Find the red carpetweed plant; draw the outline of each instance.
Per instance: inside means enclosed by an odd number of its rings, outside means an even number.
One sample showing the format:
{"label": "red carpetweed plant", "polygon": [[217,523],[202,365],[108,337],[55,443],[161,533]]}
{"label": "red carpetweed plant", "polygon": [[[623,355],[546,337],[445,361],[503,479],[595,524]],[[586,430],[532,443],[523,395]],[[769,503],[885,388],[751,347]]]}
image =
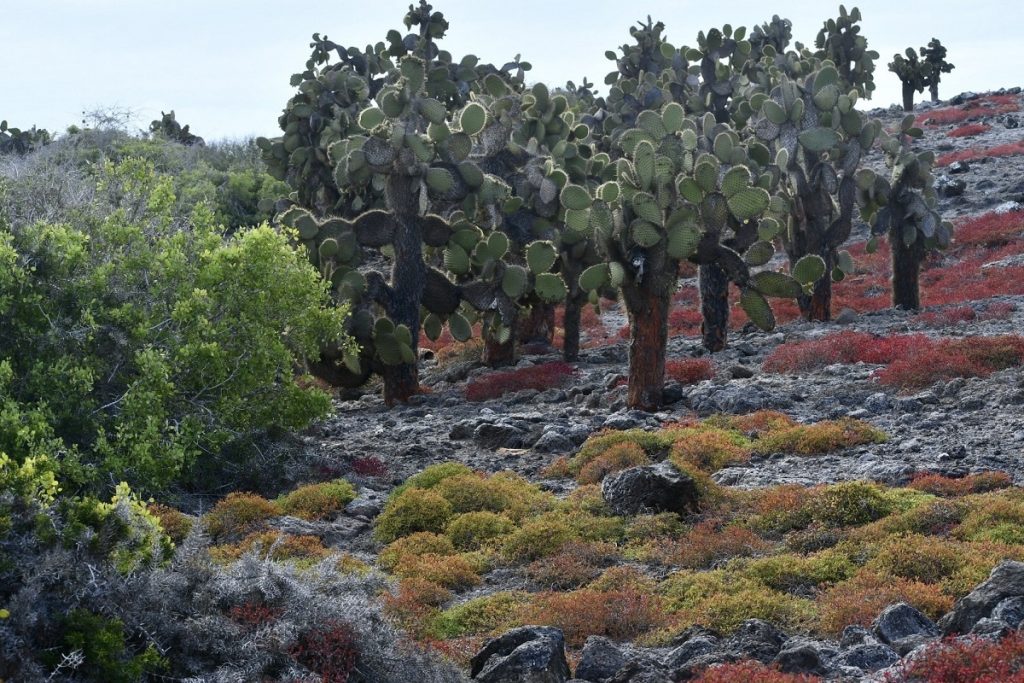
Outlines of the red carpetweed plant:
{"label": "red carpetweed plant", "polygon": [[991,212],[956,222],[954,234],[954,245],[959,246],[992,246],[1003,245],[1020,240],[1024,240],[1024,211],[1010,211],[1008,212]]}
{"label": "red carpetweed plant", "polygon": [[891,674],[885,679],[887,683],[908,683],[921,681],[931,683],[1024,683],[1024,636],[1015,632],[996,642],[984,638],[970,638],[963,640],[949,639],[933,645],[909,662],[903,665],[899,673]]}
{"label": "red carpetweed plant", "polygon": [[1007,473],[1000,471],[992,471],[969,475],[961,478],[953,478],[933,473],[922,473],[914,477],[908,487],[943,497],[958,497],[970,494],[981,493],[1009,487],[1012,483],[1012,479]]}
{"label": "red carpetweed plant", "polygon": [[693,384],[715,377],[715,364],[709,359],[700,358],[698,359],[679,359],[666,361],[666,377],[682,384]]}
{"label": "red carpetweed plant", "polygon": [[383,461],[374,456],[365,456],[356,458],[351,463],[351,470],[358,475],[369,477],[380,477],[385,476],[388,472],[388,467]]}
{"label": "red carpetweed plant", "polygon": [[483,401],[501,397],[505,394],[528,389],[543,390],[562,386],[575,372],[574,366],[564,362],[551,362],[504,372],[490,373],[472,381],[467,385],[465,393],[468,401]]}
{"label": "red carpetweed plant", "polygon": [[697,678],[692,679],[694,683],[815,683],[822,680],[820,677],[808,674],[795,674],[783,673],[778,669],[761,663],[755,660],[747,660],[739,662],[714,665],[703,670]]}
{"label": "red carpetweed plant", "polygon": [[231,607],[228,611],[228,616],[237,623],[247,628],[255,629],[272,624],[282,613],[281,609],[250,601],[242,604]]}
{"label": "red carpetweed plant", "polygon": [[967,124],[951,131],[946,135],[949,137],[971,137],[991,130],[991,126],[987,124]]}
{"label": "red carpetweed plant", "polygon": [[299,663],[319,675],[324,683],[347,683],[358,659],[359,651],[355,636],[350,626],[344,622],[330,621],[319,627],[301,634],[291,650],[291,656]]}
{"label": "red carpetweed plant", "polygon": [[920,115],[917,123],[932,126],[946,125],[959,123],[984,116],[992,116],[1016,111],[1020,108],[1018,96],[1010,95],[994,95],[974,100],[963,105],[936,110]]}
{"label": "red carpetweed plant", "polygon": [[936,166],[941,167],[947,166],[958,161],[970,161],[988,157],[1000,157],[1015,156],[1024,154],[1024,140],[985,149],[967,149],[940,156],[936,161]]}

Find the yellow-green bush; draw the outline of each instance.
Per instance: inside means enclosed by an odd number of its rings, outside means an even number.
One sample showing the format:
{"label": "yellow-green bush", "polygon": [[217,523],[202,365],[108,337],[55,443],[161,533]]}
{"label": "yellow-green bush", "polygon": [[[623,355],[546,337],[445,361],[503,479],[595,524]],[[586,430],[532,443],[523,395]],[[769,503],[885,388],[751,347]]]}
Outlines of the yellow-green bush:
{"label": "yellow-green bush", "polygon": [[621,443],[612,446],[602,453],[589,461],[581,467],[576,478],[580,484],[598,484],[609,474],[633,467],[649,464],[650,460],[641,447],[635,443]]}
{"label": "yellow-green bush", "polygon": [[476,585],[481,582],[473,564],[467,559],[458,555],[444,555],[432,553],[408,554],[401,555],[394,569],[395,574],[402,578],[416,578],[432,582],[451,590],[462,590]]}
{"label": "yellow-green bush", "polygon": [[434,617],[429,629],[435,637],[445,639],[468,635],[497,633],[517,624],[516,617],[521,607],[530,600],[529,594],[518,592],[500,592],[483,597],[472,599],[443,611]]}
{"label": "yellow-green bush", "polygon": [[502,552],[507,559],[514,561],[530,561],[557,553],[563,545],[577,537],[565,516],[548,514],[528,521],[507,537],[502,545]]}
{"label": "yellow-green bush", "polygon": [[827,550],[808,556],[783,554],[770,557],[748,560],[739,560],[729,565],[728,569],[738,572],[774,590],[786,592],[802,592],[807,588],[835,584],[848,579],[854,575],[858,568],[845,553],[835,550]]}
{"label": "yellow-green bush", "polygon": [[750,439],[738,432],[702,425],[697,427],[684,428],[678,431],[670,455],[672,461],[678,465],[686,464],[704,472],[713,473],[727,466],[745,462],[749,459],[752,447]]}
{"label": "yellow-green bush", "polygon": [[826,453],[836,450],[863,444],[884,442],[887,438],[886,434],[866,422],[849,418],[836,420],[828,420],[806,425],[795,425],[769,431],[759,436],[755,443],[755,450],[762,453],[783,452],[807,455]]}
{"label": "yellow-green bush", "polygon": [[515,528],[515,524],[505,516],[497,513],[485,511],[464,513],[455,517],[449,523],[445,533],[454,545],[461,550],[475,550],[480,548],[490,541],[504,536],[512,532]]}
{"label": "yellow-green bush", "polygon": [[830,526],[838,527],[862,525],[879,519],[891,513],[894,506],[891,500],[887,499],[881,487],[865,482],[853,481],[830,485],[818,492],[812,503],[814,519]]}
{"label": "yellow-green bush", "polygon": [[255,494],[240,492],[232,492],[222,499],[202,519],[211,538],[216,543],[221,543],[242,537],[262,527],[268,519],[280,515],[281,511],[278,505]]}
{"label": "yellow-green bush", "polygon": [[378,563],[381,568],[389,571],[393,569],[405,555],[420,555],[425,554],[450,555],[456,554],[456,550],[449,538],[443,535],[430,532],[416,532],[396,540],[382,550],[378,557]]}
{"label": "yellow-green bush", "polygon": [[306,485],[300,487],[278,499],[278,504],[285,513],[308,520],[322,520],[332,516],[343,510],[348,503],[355,499],[356,493],[351,484],[342,478],[331,481]]}
{"label": "yellow-green bush", "polygon": [[378,540],[386,543],[391,542],[402,536],[421,531],[442,533],[453,515],[451,504],[437,493],[429,489],[409,488],[397,496],[391,497],[382,512],[375,521],[375,535]]}

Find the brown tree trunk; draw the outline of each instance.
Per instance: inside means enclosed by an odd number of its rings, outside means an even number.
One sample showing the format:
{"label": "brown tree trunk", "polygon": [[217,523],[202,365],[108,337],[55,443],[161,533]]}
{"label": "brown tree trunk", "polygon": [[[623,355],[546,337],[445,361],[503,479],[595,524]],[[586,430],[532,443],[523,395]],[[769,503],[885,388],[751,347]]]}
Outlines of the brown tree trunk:
{"label": "brown tree trunk", "polygon": [[914,108],[914,94],[915,92],[913,86],[908,84],[904,83],[902,87],[903,106],[904,112],[911,112]]}
{"label": "brown tree trunk", "polygon": [[566,362],[575,362],[579,359],[580,337],[580,324],[583,299],[571,296],[566,297],[563,326],[564,330],[563,351],[563,357]]}
{"label": "brown tree trunk", "polygon": [[554,339],[555,325],[555,305],[539,302],[531,306],[530,315],[520,318],[516,327],[519,344],[542,344],[551,347]]}
{"label": "brown tree trunk", "polygon": [[727,341],[729,318],[728,286],[730,281],[725,271],[715,263],[710,263],[699,266],[699,286],[702,317],[701,329],[703,346],[713,353],[724,349]]}
{"label": "brown tree trunk", "polygon": [[919,276],[921,264],[925,254],[923,247],[916,241],[908,248],[900,236],[890,232],[890,241],[892,261],[892,300],[893,306],[907,310],[920,310]]}
{"label": "brown tree trunk", "polygon": [[663,396],[668,325],[668,315],[671,303],[671,290],[661,292],[642,287],[632,289],[625,296],[629,318],[631,337],[629,352],[629,371],[627,405],[631,408],[654,412],[661,406]]}
{"label": "brown tree trunk", "polygon": [[514,364],[515,360],[515,335],[510,335],[509,339],[503,343],[494,338],[493,334],[489,332],[485,332],[483,341],[482,362],[489,367],[495,368]]}
{"label": "brown tree trunk", "polygon": [[[405,324],[411,332],[413,356],[418,358],[418,341],[420,333],[420,307],[426,280],[426,267],[422,252],[422,231],[421,220],[418,214],[418,199],[411,187],[408,177],[400,174],[390,174],[388,178],[386,188],[387,204],[394,214],[397,225],[393,241],[394,259],[391,280],[390,305],[385,308],[388,316],[396,325]],[[384,367],[384,401],[389,406],[397,402],[406,402],[419,391],[418,374],[418,364],[414,363]]]}
{"label": "brown tree trunk", "polygon": [[816,282],[810,295],[802,294],[798,299],[798,304],[805,319],[809,321],[827,322],[831,320],[832,273],[835,263],[835,255],[828,251],[824,254],[819,254],[825,262],[826,267],[824,275]]}

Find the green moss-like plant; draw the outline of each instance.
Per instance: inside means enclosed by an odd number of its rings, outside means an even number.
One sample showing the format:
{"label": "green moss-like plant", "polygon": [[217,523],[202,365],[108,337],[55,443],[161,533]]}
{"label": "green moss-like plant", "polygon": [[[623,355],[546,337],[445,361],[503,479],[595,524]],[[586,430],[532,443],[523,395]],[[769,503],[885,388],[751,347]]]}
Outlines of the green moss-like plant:
{"label": "green moss-like plant", "polygon": [[343,479],[337,479],[332,481],[302,486],[281,497],[278,502],[284,513],[308,520],[322,520],[333,516],[344,509],[347,504],[356,498],[356,493],[351,484]]}
{"label": "green moss-like plant", "polygon": [[409,534],[419,531],[442,533],[453,514],[450,503],[434,491],[423,489],[408,489],[390,500],[376,520],[374,533],[377,540],[387,543]]}

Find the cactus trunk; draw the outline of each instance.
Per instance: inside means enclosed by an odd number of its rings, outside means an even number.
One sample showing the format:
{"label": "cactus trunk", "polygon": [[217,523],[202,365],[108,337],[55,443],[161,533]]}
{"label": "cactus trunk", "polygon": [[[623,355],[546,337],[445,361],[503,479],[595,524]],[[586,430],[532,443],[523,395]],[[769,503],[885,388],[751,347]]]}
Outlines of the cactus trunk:
{"label": "cactus trunk", "polygon": [[546,303],[538,303],[531,306],[530,315],[522,318],[518,321],[517,330],[518,342],[522,344],[540,345],[550,347],[554,341],[555,323],[555,305]]}
{"label": "cactus trunk", "polygon": [[[403,324],[410,328],[413,354],[418,357],[418,341],[420,334],[420,306],[426,282],[426,267],[422,251],[423,241],[421,219],[418,213],[418,198],[408,177],[400,174],[390,174],[387,181],[386,194],[389,207],[393,212],[397,225],[393,239],[394,257],[392,276],[392,291],[387,312],[388,316],[396,325]],[[419,391],[417,363],[386,366],[384,372],[384,397],[386,405],[392,405],[396,402],[406,402]]]}
{"label": "cactus trunk", "polygon": [[909,112],[913,111],[914,107],[914,89],[913,84],[904,83],[902,87],[903,107],[904,111]]}
{"label": "cactus trunk", "polygon": [[566,299],[563,326],[564,330],[563,351],[563,357],[566,362],[575,362],[579,359],[580,337],[580,325],[583,299],[571,295]]}
{"label": "cactus trunk", "polygon": [[727,273],[715,262],[699,266],[699,284],[702,318],[701,330],[703,347],[712,352],[724,350],[727,341],[729,318],[728,286],[729,282]]}
{"label": "cactus trunk", "polygon": [[935,82],[930,85],[929,91],[930,90],[931,101],[934,103],[938,103],[940,101],[938,91],[938,82]]}
{"label": "cactus trunk", "polygon": [[804,318],[809,321],[827,322],[831,320],[832,271],[836,263],[836,256],[832,250],[825,249],[819,254],[825,262],[825,273],[815,284],[811,293],[801,295],[798,299],[799,306]]}
{"label": "cactus trunk", "polygon": [[483,342],[482,360],[485,365],[492,368],[511,365],[515,363],[515,339],[513,334],[509,339],[503,343],[496,339],[493,334],[489,332],[485,332]]}
{"label": "cactus trunk", "polygon": [[918,240],[908,247],[901,238],[890,235],[892,262],[892,300],[893,306],[907,310],[920,310],[919,276],[921,264],[926,253]]}
{"label": "cactus trunk", "polygon": [[629,286],[622,288],[629,317],[631,340],[629,351],[629,369],[627,405],[631,408],[649,411],[656,411],[661,405],[664,386],[666,351],[668,332],[668,315],[671,303],[671,290],[666,288],[654,288],[649,286]]}

